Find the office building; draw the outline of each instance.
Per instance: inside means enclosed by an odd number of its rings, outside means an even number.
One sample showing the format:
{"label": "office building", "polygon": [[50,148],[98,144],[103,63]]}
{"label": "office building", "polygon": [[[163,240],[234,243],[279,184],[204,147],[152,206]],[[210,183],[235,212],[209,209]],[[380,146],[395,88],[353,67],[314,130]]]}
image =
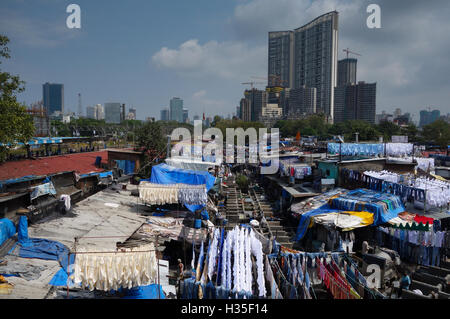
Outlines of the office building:
{"label": "office building", "polygon": [[170,119],[171,121],[175,121],[181,123],[183,122],[183,100],[177,97],[175,97],[170,100]]}
{"label": "office building", "polygon": [[372,83],[358,82],[358,84],[350,84],[338,87],[335,88],[335,111],[334,115],[335,123],[343,122],[349,120],[362,120],[370,123],[375,124],[376,114],[376,83]]}
{"label": "office building", "polygon": [[269,32],[269,42],[268,73],[269,85],[276,85],[293,88],[301,88],[305,86],[311,88],[316,88],[316,112],[326,114],[328,122],[333,122],[334,108],[334,88],[337,83],[338,27],[338,12],[334,11],[318,17],[309,23],[292,31]]}
{"label": "office building", "polygon": [[87,106],[86,109],[86,117],[90,119],[97,119],[96,108],[96,107],[91,106]]}
{"label": "office building", "polygon": [[183,121],[181,122],[185,123],[189,123],[189,116],[188,109],[185,109],[184,107],[183,112]]}
{"label": "office building", "polygon": [[105,114],[103,106],[101,104],[97,104],[95,107],[96,115],[96,119],[99,120],[104,120],[105,118]]}
{"label": "office building", "polygon": [[421,127],[425,126],[434,122],[440,118],[440,112],[439,110],[435,110],[431,111],[422,110],[421,112],[420,110],[420,119],[419,126]]}
{"label": "office building", "polygon": [[262,90],[259,90],[254,88],[250,90],[245,90],[244,95],[245,99],[249,100],[250,106],[250,121],[259,121],[259,120],[262,115],[262,109],[266,106],[267,102],[267,92]]}
{"label": "office building", "polygon": [[242,98],[240,102],[240,119],[246,122],[250,122],[251,120],[251,103],[249,99],[243,98]]}
{"label": "office building", "polygon": [[303,87],[289,90],[289,94],[287,110],[287,117],[292,118],[299,118],[304,117],[308,115],[316,113],[317,89],[315,88],[309,88],[303,85]]}
{"label": "office building", "polygon": [[43,105],[46,110],[48,115],[51,115],[56,112],[64,113],[64,84],[52,84],[47,82],[43,86]]}
{"label": "office building", "polygon": [[291,87],[293,86],[294,62],[294,31],[282,31],[280,32],[269,32],[268,61],[268,86],[276,86]]}
{"label": "office building", "polygon": [[170,110],[167,108],[165,108],[160,111],[160,120],[163,121],[170,121]]}
{"label": "office building", "polygon": [[357,59],[352,58],[349,58],[338,61],[338,69],[337,86],[341,86],[349,84],[356,83],[357,79]]}
{"label": "office building", "polygon": [[105,115],[105,119],[106,123],[110,123],[119,124],[121,123],[122,115],[122,105],[119,103],[105,103],[104,105]]}

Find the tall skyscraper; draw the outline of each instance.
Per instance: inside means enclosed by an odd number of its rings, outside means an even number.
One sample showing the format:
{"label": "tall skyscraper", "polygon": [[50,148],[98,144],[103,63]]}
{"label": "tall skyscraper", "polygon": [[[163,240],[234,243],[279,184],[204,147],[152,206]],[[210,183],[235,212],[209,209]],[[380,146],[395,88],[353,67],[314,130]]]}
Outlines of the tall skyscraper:
{"label": "tall skyscraper", "polygon": [[183,123],[188,123],[189,117],[188,109],[183,109]]}
{"label": "tall skyscraper", "polygon": [[170,121],[170,110],[167,108],[165,108],[160,111],[160,117],[161,121]]}
{"label": "tall skyscraper", "polygon": [[338,64],[338,75],[337,86],[342,86],[347,84],[356,83],[357,75],[357,59],[351,58],[347,58],[349,59],[344,59],[339,61]]}
{"label": "tall skyscraper", "polygon": [[372,83],[358,82],[358,84],[350,84],[338,87],[336,87],[334,95],[335,99],[335,106],[334,115],[335,123],[343,122],[349,120],[363,120],[373,124],[375,124],[376,114],[376,83]]}
{"label": "tall skyscraper", "polygon": [[440,115],[440,111],[439,110],[435,110],[431,111],[422,110],[421,112],[420,110],[420,119],[419,126],[422,127],[432,123],[439,119]]}
{"label": "tall skyscraper", "polygon": [[316,88],[316,106],[317,112],[322,112],[326,114],[330,122],[333,122],[334,108],[334,88],[337,82],[338,18],[338,12],[334,11],[318,17],[309,23],[293,31],[269,32],[269,55],[268,60],[269,64],[268,71],[269,84],[278,85],[294,88],[308,87],[309,88]]}
{"label": "tall skyscraper", "polygon": [[262,110],[265,106],[266,108],[267,100],[267,92],[262,90],[259,90],[254,88],[250,90],[245,90],[244,94],[245,98],[245,99],[249,100],[250,106],[250,121],[259,121],[262,115]]}
{"label": "tall skyscraper", "polygon": [[47,82],[43,86],[43,103],[48,115],[52,115],[55,111],[56,112],[64,113],[64,84],[52,84]]}
{"label": "tall skyscraper", "polygon": [[121,123],[122,113],[122,105],[119,103],[106,103],[104,104],[105,114],[105,119],[106,123],[110,123],[119,124]]}
{"label": "tall skyscraper", "polygon": [[317,99],[316,96],[317,92],[316,88],[310,88],[305,86],[303,87],[290,90],[289,95],[289,103],[287,112],[287,116],[290,117],[295,118],[316,113],[316,103]]}
{"label": "tall skyscraper", "polygon": [[170,100],[170,120],[172,121],[181,122],[179,123],[183,122],[183,100],[177,97],[175,97]]}
{"label": "tall skyscraper", "polygon": [[274,86],[293,87],[293,76],[294,40],[294,31],[281,31],[279,32],[269,32],[268,61],[268,86]]}
{"label": "tall skyscraper", "polygon": [[249,122],[251,121],[251,104],[250,100],[246,98],[242,98],[240,102],[240,119],[244,121]]}

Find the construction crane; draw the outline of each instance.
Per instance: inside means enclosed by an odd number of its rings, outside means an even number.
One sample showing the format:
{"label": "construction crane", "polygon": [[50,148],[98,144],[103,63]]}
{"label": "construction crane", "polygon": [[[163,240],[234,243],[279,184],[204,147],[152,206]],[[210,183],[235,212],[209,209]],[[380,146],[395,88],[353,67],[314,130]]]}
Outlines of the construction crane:
{"label": "construction crane", "polygon": [[253,90],[254,86],[254,84],[266,84],[263,82],[256,82],[253,81],[249,82],[240,83],[243,85],[251,85],[251,89]]}
{"label": "construction crane", "polygon": [[346,52],[347,59],[349,58],[349,54],[357,55],[358,56],[363,56],[360,54],[349,50],[349,48],[345,49],[342,50],[345,52]]}
{"label": "construction crane", "polygon": [[[281,80],[281,76],[272,74],[268,76],[270,77],[269,78],[273,78],[277,80],[276,83],[279,84],[275,86],[282,86],[283,83],[287,83],[289,82],[285,80]],[[263,77],[251,77],[255,79],[260,79],[268,81],[268,78]]]}

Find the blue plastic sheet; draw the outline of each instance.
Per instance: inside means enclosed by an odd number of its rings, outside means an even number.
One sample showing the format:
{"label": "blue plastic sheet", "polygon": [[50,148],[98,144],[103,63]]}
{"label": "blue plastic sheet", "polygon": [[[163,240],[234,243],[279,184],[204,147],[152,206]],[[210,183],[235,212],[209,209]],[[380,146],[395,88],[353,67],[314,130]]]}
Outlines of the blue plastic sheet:
{"label": "blue plastic sheet", "polygon": [[[197,171],[181,169],[173,167],[163,163],[152,167],[152,171],[150,181],[151,183],[162,184],[175,184],[180,183],[192,185],[200,185],[205,184],[208,192],[215,184],[215,177],[207,172],[203,171]],[[205,207],[205,205],[189,205],[185,204],[185,207],[192,212],[194,212],[200,209]],[[205,209],[202,213],[202,217],[205,219],[210,219]]]}
{"label": "blue plastic sheet", "polygon": [[10,220],[6,218],[2,219],[0,219],[0,246],[8,239],[13,236],[16,232],[16,228],[13,222]]}
{"label": "blue plastic sheet", "polygon": [[316,209],[305,213],[300,216],[300,220],[298,225],[295,240],[297,241],[301,240],[303,238],[307,231],[307,229],[310,223],[311,217],[318,215],[320,215],[339,212],[339,210],[333,209],[327,204],[326,204]]}
{"label": "blue plastic sheet", "polygon": [[[48,260],[54,260],[59,262],[63,271],[67,274],[69,266],[74,263],[75,255],[70,255],[70,263],[69,260],[69,250],[66,246],[59,242],[45,239],[35,238],[29,238],[27,229],[28,225],[27,220],[25,216],[21,216],[18,227],[19,235],[18,241],[19,245],[19,249],[18,256],[24,258],[32,258]],[[51,281],[60,282],[62,277],[61,273],[57,273]]]}
{"label": "blue plastic sheet", "polygon": [[[151,284],[153,285],[134,287],[136,288],[128,289],[124,290],[125,294],[126,295],[122,298],[125,299],[165,299],[165,295],[163,291],[161,286],[156,284]],[[159,294],[158,292],[159,289]]]}
{"label": "blue plastic sheet", "polygon": [[135,161],[125,160],[116,160],[117,163],[119,168],[122,169],[125,175],[129,175],[134,173],[135,167]]}

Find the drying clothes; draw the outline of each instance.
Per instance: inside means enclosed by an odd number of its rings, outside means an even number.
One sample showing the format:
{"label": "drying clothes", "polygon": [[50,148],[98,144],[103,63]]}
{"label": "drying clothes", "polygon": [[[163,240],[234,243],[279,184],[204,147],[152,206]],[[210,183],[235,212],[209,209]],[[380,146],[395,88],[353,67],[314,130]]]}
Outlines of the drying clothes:
{"label": "drying clothes", "polygon": [[208,200],[207,193],[205,185],[191,185],[188,187],[179,188],[178,199],[180,203],[190,205],[206,205]]}
{"label": "drying clothes", "polygon": [[71,199],[70,195],[66,195],[64,194],[60,196],[60,200],[63,200],[65,205],[65,210],[68,211],[70,210],[71,204]]}
{"label": "drying clothes", "polygon": [[414,221],[418,223],[427,224],[428,222],[431,226],[433,223],[434,219],[429,217],[417,215],[414,217]]}
{"label": "drying clothes", "polygon": [[448,205],[450,202],[450,183],[446,181],[442,181],[438,180],[421,177],[410,181],[411,186],[420,189],[424,190],[426,193],[426,204],[431,206],[440,207]]}
{"label": "drying clothes", "polygon": [[397,183],[399,182],[400,176],[397,174],[385,170],[381,171],[366,171],[365,170],[364,175],[372,177],[386,181]]}
{"label": "drying clothes", "polygon": [[328,153],[338,155],[341,149],[341,155],[350,156],[362,155],[371,156],[382,156],[384,153],[384,144],[367,144],[345,143],[340,144],[338,143],[328,143]]}
{"label": "drying clothes", "polygon": [[279,161],[281,176],[289,176],[294,177],[297,179],[303,179],[305,175],[306,176],[312,175],[312,169],[311,167],[304,164],[298,163],[293,162],[288,160],[281,160]]}
{"label": "drying clothes", "polygon": [[180,203],[187,205],[206,205],[208,200],[207,193],[205,185],[170,184],[156,184],[143,181],[139,185],[139,198],[152,205],[159,205]]}
{"label": "drying clothes", "polygon": [[386,146],[386,155],[389,156],[401,157],[411,155],[413,152],[413,144],[409,143],[387,143]]}
{"label": "drying clothes", "polygon": [[81,248],[78,249],[75,260],[75,271],[73,277],[75,284],[79,284],[84,288],[88,288],[91,292],[95,289],[104,291],[117,290],[120,288],[126,288],[128,289],[139,286],[145,286],[156,282],[157,274],[157,260],[153,243],[136,248],[124,249],[115,253],[89,253],[89,249]]}
{"label": "drying clothes", "polygon": [[156,205],[173,204],[178,203],[178,196],[179,190],[176,184],[169,185],[155,184],[147,182],[141,182],[139,185],[139,195],[140,199],[151,205]]}

